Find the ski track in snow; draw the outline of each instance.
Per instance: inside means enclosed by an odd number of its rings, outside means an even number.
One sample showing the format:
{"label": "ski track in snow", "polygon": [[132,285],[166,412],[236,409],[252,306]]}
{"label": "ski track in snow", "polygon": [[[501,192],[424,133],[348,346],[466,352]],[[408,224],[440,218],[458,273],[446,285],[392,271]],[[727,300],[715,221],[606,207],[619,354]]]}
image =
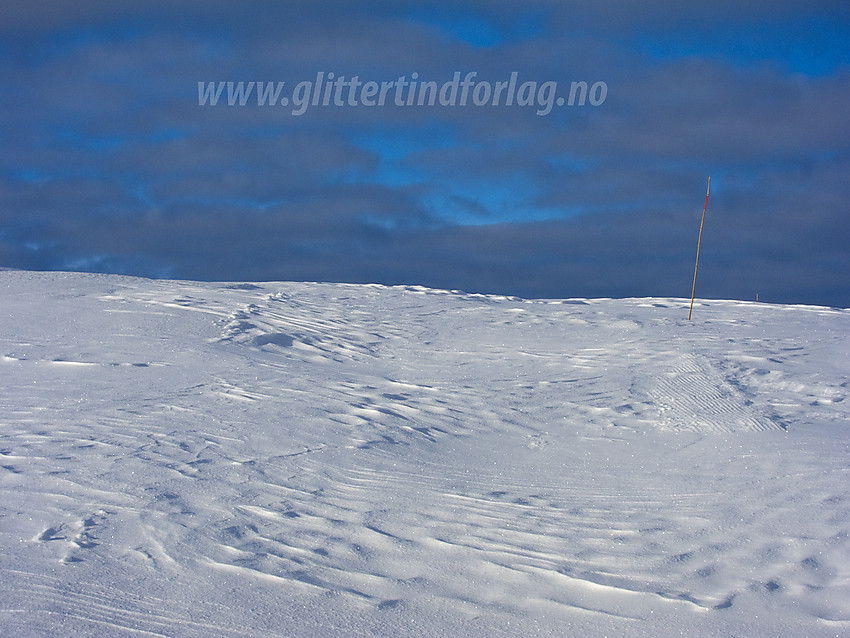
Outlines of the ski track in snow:
{"label": "ski track in snow", "polygon": [[7,635],[517,635],[523,633],[657,635],[839,635],[850,630],[850,469],[847,438],[848,310],[724,301],[698,302],[688,323],[686,301],[673,299],[535,301],[406,287],[282,283],[232,284],[156,281],[112,276],[0,272],[0,373],[4,390],[0,404],[0,544],[0,633]]}

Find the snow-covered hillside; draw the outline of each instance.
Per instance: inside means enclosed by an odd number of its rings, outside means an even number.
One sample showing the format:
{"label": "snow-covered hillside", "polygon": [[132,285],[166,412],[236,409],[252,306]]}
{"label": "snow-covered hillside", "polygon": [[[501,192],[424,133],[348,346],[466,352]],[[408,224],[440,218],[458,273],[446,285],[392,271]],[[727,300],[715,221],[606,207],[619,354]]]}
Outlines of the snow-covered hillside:
{"label": "snow-covered hillside", "polygon": [[691,323],[686,301],[671,299],[534,301],[399,287],[289,283],[223,284],[145,280],[115,276],[5,271],[0,273],[0,628],[2,636],[697,636],[833,636],[850,634],[850,420],[847,406],[850,310],[724,301],[697,302]]}

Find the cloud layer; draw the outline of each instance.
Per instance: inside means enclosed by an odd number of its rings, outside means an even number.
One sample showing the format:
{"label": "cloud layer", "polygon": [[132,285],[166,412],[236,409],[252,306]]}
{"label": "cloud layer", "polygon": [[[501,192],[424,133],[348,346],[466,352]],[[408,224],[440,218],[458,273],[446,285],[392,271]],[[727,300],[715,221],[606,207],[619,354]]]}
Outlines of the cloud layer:
{"label": "cloud layer", "polygon": [[[217,3],[54,3],[10,2],[1,26],[0,75],[7,90],[0,95],[0,265],[40,269],[76,269],[186,278],[237,280],[320,280],[417,284],[538,297],[688,295],[706,179],[712,176],[712,194],[704,232],[698,295],[848,306],[850,135],[846,106],[850,100],[850,16],[842,4],[754,3],[692,8],[665,1],[613,12],[604,3],[408,2]],[[284,94],[321,72],[379,82],[413,77],[443,83],[473,70],[478,81],[501,82],[515,72],[524,81],[557,82],[564,97],[572,81],[604,82],[609,93],[601,106],[556,107],[545,117],[524,106],[316,106],[297,117],[284,107],[198,105],[198,82],[285,82]]]}

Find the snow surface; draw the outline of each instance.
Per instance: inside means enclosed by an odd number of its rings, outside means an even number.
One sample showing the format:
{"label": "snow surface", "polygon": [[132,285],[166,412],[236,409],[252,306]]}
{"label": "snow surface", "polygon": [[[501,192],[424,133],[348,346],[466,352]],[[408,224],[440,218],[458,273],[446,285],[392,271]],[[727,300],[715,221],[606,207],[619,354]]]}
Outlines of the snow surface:
{"label": "snow surface", "polygon": [[723,301],[698,301],[690,323],[684,299],[534,301],[405,287],[287,283],[235,284],[158,281],[102,275],[0,271],[0,634],[7,636],[821,636],[850,635],[850,427],[847,401],[850,310]]}

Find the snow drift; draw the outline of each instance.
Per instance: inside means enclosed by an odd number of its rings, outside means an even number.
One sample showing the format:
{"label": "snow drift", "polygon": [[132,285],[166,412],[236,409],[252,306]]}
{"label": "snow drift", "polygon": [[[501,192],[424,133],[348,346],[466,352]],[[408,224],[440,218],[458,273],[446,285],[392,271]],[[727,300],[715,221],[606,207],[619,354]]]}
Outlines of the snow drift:
{"label": "snow drift", "polygon": [[12,636],[83,635],[246,636],[411,635],[837,636],[850,632],[850,459],[847,402],[850,314],[847,310],[725,301],[698,302],[688,323],[687,301],[678,299],[528,300],[406,287],[286,283],[230,284],[160,281],[100,275],[0,271],[0,634]]}

